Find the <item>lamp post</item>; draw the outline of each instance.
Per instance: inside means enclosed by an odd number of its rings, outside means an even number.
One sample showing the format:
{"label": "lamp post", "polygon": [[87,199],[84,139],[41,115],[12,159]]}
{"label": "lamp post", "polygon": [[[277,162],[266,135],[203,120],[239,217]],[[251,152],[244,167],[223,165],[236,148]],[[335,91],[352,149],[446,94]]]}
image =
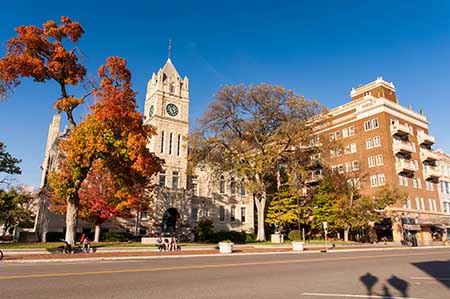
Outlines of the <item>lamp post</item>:
{"label": "lamp post", "polygon": [[299,180],[298,173],[296,170],[296,178],[295,176],[296,184],[296,191],[297,207],[298,225],[299,239],[300,237],[300,231],[301,227],[300,220],[300,212],[299,195]]}

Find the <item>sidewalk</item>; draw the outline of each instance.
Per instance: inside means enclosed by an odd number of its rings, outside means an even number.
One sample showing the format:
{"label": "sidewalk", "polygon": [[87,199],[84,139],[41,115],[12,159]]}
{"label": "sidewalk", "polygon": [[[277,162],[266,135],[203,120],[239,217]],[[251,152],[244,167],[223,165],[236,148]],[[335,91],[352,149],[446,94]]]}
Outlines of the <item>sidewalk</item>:
{"label": "sidewalk", "polygon": [[[160,252],[155,248],[99,248],[95,252],[87,254],[85,253],[65,254],[59,253],[50,253],[43,250],[37,250],[30,251],[16,249],[4,250],[4,258],[2,262],[11,263],[21,263],[71,261],[108,260],[141,259],[186,257],[209,256],[222,256],[213,244],[209,246],[184,246],[181,251]],[[285,244],[281,245],[235,245],[233,249],[233,255],[252,254],[271,254],[278,253],[282,254],[295,253],[301,253],[293,251],[290,244]],[[397,246],[378,244],[368,244],[366,245],[336,245],[336,247],[328,247],[328,252],[345,252],[370,251],[411,249],[411,247]],[[318,244],[306,244],[304,252],[320,252],[325,249],[324,245]],[[427,247],[414,247],[418,249],[450,248],[445,246],[429,246]]]}

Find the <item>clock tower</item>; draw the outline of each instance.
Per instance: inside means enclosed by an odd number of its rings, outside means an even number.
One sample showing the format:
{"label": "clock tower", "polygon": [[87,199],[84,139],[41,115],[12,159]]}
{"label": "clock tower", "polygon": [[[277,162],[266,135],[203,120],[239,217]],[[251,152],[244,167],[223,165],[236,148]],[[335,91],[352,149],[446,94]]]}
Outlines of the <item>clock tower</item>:
{"label": "clock tower", "polygon": [[147,85],[147,90],[144,111],[144,123],[151,125],[156,129],[156,134],[151,139],[148,146],[150,151],[155,153],[159,157],[165,160],[162,171],[159,175],[157,183],[161,186],[173,189],[186,189],[187,149],[187,139],[189,123],[188,121],[189,111],[189,84],[186,75],[182,80],[169,57],[167,62],[158,72],[153,74]]}

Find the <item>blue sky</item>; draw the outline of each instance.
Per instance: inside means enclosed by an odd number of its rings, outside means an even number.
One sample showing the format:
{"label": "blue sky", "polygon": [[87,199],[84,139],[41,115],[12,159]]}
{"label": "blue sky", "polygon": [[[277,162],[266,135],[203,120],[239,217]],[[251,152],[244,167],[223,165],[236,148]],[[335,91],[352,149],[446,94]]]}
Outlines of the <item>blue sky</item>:
{"label": "blue sky", "polygon": [[[450,1],[343,1],[142,1],[71,1],[69,5],[62,1],[16,1],[1,3],[0,56],[5,54],[4,43],[14,35],[14,28],[20,25],[42,24],[49,19],[58,20],[62,14],[82,23],[86,33],[77,46],[83,53],[82,61],[87,65],[89,74],[94,76],[98,67],[109,56],[121,56],[127,59],[133,75],[133,87],[137,90],[139,107],[143,109],[146,85],[152,73],[160,68],[167,58],[167,42],[170,37],[173,41],[172,59],[181,76],[187,75],[190,80],[191,124],[200,116],[216,91],[225,84],[266,82],[283,86],[307,97],[317,99],[329,108],[348,102],[351,88],[372,81],[378,76],[395,83],[400,103],[405,106],[412,105],[417,112],[422,106],[431,123],[430,132],[438,139],[435,147],[450,151],[449,115],[450,75]],[[54,113],[53,104],[59,94],[55,84],[41,84],[26,80],[6,102],[0,102],[0,139],[6,143],[9,152],[22,160],[23,175],[17,177],[17,182],[37,186],[40,181],[40,168],[44,155],[48,126]],[[87,108],[82,106],[77,115],[78,122]]]}

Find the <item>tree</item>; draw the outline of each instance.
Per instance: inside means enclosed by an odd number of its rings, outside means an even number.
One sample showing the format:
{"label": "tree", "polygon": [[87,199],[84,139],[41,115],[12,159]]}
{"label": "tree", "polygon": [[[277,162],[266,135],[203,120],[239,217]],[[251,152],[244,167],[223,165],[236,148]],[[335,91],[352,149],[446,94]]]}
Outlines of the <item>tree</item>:
{"label": "tree", "polygon": [[262,84],[255,86],[236,85],[223,87],[216,95],[216,100],[208,106],[207,110],[200,121],[199,128],[191,136],[192,148],[190,152],[190,161],[195,165],[199,163],[205,163],[218,172],[230,171],[245,179],[246,187],[253,195],[257,211],[258,222],[257,241],[265,241],[264,224],[264,216],[267,193],[267,189],[270,184],[269,177],[276,172],[277,164],[293,148],[307,142],[311,135],[313,127],[309,125],[311,118],[325,110],[315,101],[309,101],[280,86],[274,86],[267,84]]}
{"label": "tree", "polygon": [[59,168],[51,174],[50,182],[54,195],[58,198],[65,198],[67,203],[66,222],[66,239],[70,244],[74,242],[77,219],[80,201],[79,191],[89,174],[95,161],[100,160],[110,173],[116,187],[115,198],[131,203],[136,201],[136,197],[142,198],[144,188],[148,182],[148,178],[160,171],[162,161],[146,148],[149,139],[154,133],[154,127],[143,125],[142,114],[136,110],[135,92],[131,89],[131,74],[126,67],[126,60],[116,57],[107,58],[107,63],[99,68],[99,76],[101,80],[101,87],[95,91],[96,104],[91,107],[92,112],[86,116],[85,120],[72,130],[68,138],[61,141],[61,151],[67,156],[61,163]]}
{"label": "tree", "polygon": [[92,93],[92,90],[80,97],[75,97],[69,93],[68,87],[77,85],[85,80],[86,68],[78,62],[77,48],[67,49],[68,41],[75,43],[83,36],[84,30],[78,22],[73,22],[70,18],[62,16],[60,26],[55,21],[49,20],[42,27],[32,26],[21,26],[15,29],[17,35],[6,42],[7,51],[6,56],[0,59],[0,96],[4,98],[16,87],[21,83],[20,78],[32,78],[34,81],[44,83],[49,81],[53,81],[57,83],[59,87],[61,95],[54,105],[57,111],[66,113],[69,124],[72,129],[76,126],[73,116],[73,111],[78,105],[82,104],[87,96]]}
{"label": "tree", "polygon": [[267,210],[266,219],[266,223],[274,225],[278,227],[281,232],[287,226],[295,224],[299,221],[298,217],[300,208],[297,204],[297,198],[295,193],[290,192],[289,188],[284,186],[280,188],[280,192],[271,195],[271,200],[269,200],[269,206]]}
{"label": "tree", "polygon": [[[13,157],[12,158],[11,154],[6,151],[6,147],[3,142],[0,141],[0,173],[4,173],[8,175],[19,174],[21,174],[21,170],[17,164],[21,162],[21,160]],[[8,180],[4,177],[0,178],[0,183],[4,183]]]}
{"label": "tree", "polygon": [[2,224],[4,229],[2,234],[4,235],[8,232],[10,228],[18,225],[22,222],[30,220],[31,215],[32,199],[30,195],[20,192],[16,189],[13,188],[8,191],[0,190],[0,224]]}
{"label": "tree", "polygon": [[367,175],[359,171],[355,171],[350,173],[344,174],[329,172],[324,177],[314,195],[312,208],[313,214],[313,218],[312,227],[319,228],[323,221],[328,221],[330,228],[344,229],[344,241],[348,241],[350,229],[363,227],[367,225],[371,222],[379,221],[385,213],[387,207],[397,202],[405,201],[406,195],[394,188],[387,187],[378,191],[371,197],[360,194],[359,186]]}

